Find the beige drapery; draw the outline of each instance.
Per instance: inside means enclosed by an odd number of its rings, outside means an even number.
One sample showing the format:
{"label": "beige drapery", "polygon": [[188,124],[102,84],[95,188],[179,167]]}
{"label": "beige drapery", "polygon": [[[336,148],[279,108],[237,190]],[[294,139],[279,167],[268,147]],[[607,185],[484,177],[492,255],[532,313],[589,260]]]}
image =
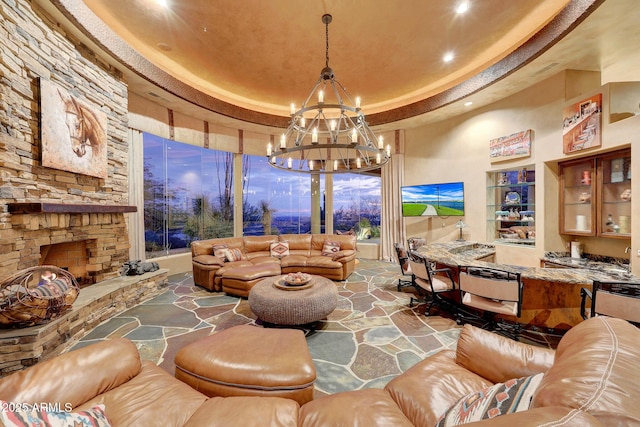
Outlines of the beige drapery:
{"label": "beige drapery", "polygon": [[404,182],[404,154],[397,153],[392,155],[391,159],[382,169],[382,179],[381,222],[382,220],[381,232],[380,255],[382,260],[389,261],[396,261],[396,256],[394,247],[394,243],[401,243],[405,241],[405,234],[404,219],[402,216],[402,210],[400,194],[400,188]]}

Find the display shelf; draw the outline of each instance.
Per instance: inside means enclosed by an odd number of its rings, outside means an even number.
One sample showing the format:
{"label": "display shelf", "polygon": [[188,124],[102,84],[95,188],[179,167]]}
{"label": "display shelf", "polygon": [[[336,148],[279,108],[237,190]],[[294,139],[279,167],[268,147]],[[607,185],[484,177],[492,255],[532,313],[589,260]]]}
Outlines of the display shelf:
{"label": "display shelf", "polygon": [[[535,245],[535,171],[531,165],[530,167],[493,172],[488,173],[487,179],[487,220],[488,238],[499,243]],[[505,237],[513,235],[515,238]]]}

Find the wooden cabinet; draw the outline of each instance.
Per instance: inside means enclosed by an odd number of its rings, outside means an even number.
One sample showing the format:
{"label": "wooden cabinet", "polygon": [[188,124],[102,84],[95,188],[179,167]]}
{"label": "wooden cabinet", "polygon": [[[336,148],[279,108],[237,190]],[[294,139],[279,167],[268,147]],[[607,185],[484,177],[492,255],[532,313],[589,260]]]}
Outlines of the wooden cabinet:
{"label": "wooden cabinet", "polygon": [[631,232],[631,176],[630,167],[631,163],[630,150],[627,149],[601,155],[564,162],[559,165],[560,181],[560,233],[579,236],[593,236],[628,239]]}
{"label": "wooden cabinet", "polygon": [[523,168],[490,173],[488,177],[487,198],[488,238],[496,242],[516,244],[535,245],[535,169],[531,166]]}

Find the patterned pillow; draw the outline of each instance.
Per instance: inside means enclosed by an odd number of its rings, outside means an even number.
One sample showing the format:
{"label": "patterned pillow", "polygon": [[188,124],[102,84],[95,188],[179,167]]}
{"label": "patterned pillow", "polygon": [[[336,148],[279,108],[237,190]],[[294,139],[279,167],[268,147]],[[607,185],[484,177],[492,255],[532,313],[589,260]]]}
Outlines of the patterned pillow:
{"label": "patterned pillow", "polygon": [[235,248],[231,248],[231,249],[228,248],[223,250],[227,261],[231,262],[238,261],[242,260],[242,253],[239,249]]}
{"label": "patterned pillow", "polygon": [[461,398],[440,417],[436,427],[445,427],[454,426],[496,417],[501,415],[528,410],[534,393],[542,379],[543,373],[532,376],[509,380],[504,383],[499,383],[480,391],[471,393]]}
{"label": "patterned pillow", "polygon": [[224,262],[228,261],[225,252],[224,254],[224,250],[228,248],[228,244],[219,244],[213,246],[213,255],[219,258]]}
{"label": "patterned pillow", "polygon": [[322,250],[321,255],[328,256],[332,256],[337,252],[340,250],[340,244],[339,242],[327,241],[329,240],[325,241]]}
{"label": "patterned pillow", "polygon": [[104,405],[97,405],[88,410],[75,412],[67,412],[53,404],[40,404],[32,405],[0,401],[2,408],[0,412],[0,421],[7,427],[26,427],[39,426],[62,427],[84,426],[101,427],[109,427],[110,425],[106,415]]}
{"label": "patterned pillow", "polygon": [[43,298],[47,299],[63,297],[69,289],[69,285],[67,281],[62,279],[56,279],[49,282],[46,282],[40,285],[36,288],[30,290],[30,294],[35,297]]}
{"label": "patterned pillow", "polygon": [[287,242],[275,242],[270,244],[270,254],[272,257],[281,258],[285,257],[290,255],[289,247],[289,243]]}

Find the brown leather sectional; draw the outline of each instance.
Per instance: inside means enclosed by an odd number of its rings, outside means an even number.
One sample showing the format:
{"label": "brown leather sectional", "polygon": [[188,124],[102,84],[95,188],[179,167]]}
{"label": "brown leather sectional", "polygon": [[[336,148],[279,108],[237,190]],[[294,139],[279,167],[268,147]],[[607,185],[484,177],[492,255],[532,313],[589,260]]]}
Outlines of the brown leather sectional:
{"label": "brown leather sectional", "polygon": [[[234,295],[246,297],[251,287],[264,277],[299,272],[318,275],[334,280],[345,280],[354,271],[356,263],[356,237],[351,235],[299,234],[285,234],[281,235],[253,236],[211,239],[198,241],[191,243],[193,276],[195,284],[212,291],[224,291]],[[242,259],[238,261],[224,261],[214,254],[213,247],[226,244],[228,248],[241,250]],[[280,258],[270,255],[271,243],[287,242],[289,246],[289,255]],[[326,241],[340,243],[340,250],[330,256],[322,255],[323,247]]]}
{"label": "brown leather sectional", "polygon": [[[556,351],[526,345],[468,325],[463,326],[456,350],[442,351],[420,362],[390,382],[385,388],[343,392],[318,398],[301,406],[296,401],[280,397],[207,397],[178,380],[149,361],[142,361],[134,344],[125,339],[113,339],[70,352],[11,375],[0,380],[0,399],[7,402],[51,402],[70,403],[74,411],[87,409],[97,404],[104,404],[108,418],[113,426],[230,426],[234,425],[303,426],[433,426],[440,415],[461,397],[495,383],[544,372],[529,410],[501,416],[471,425],[514,426],[623,426],[640,425],[640,330],[625,321],[601,316],[584,321],[573,328],[563,337]],[[240,353],[236,363],[243,364]]]}

